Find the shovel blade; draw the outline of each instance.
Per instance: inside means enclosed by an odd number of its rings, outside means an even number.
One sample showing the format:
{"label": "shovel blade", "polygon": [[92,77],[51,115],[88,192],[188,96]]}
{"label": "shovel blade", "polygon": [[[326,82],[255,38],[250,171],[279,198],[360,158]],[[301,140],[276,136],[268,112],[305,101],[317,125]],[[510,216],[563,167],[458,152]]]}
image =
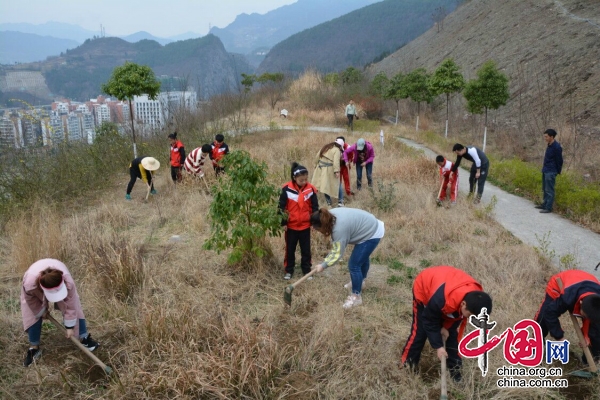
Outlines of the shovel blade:
{"label": "shovel blade", "polygon": [[291,306],[292,298],[292,293],[294,288],[291,284],[284,289],[284,302],[289,306]]}
{"label": "shovel blade", "polygon": [[569,372],[568,375],[576,377],[589,379],[593,377],[594,375],[594,374],[588,371],[580,370]]}

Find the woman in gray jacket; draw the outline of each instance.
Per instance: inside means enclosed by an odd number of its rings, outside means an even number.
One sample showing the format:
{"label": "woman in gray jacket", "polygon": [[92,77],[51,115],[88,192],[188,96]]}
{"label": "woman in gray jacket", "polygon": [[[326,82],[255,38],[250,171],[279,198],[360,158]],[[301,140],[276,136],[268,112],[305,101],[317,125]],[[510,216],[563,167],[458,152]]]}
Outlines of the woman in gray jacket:
{"label": "woman in gray jacket", "polygon": [[370,256],[378,245],[385,232],[384,223],[371,214],[363,210],[350,208],[338,208],[329,210],[322,208],[311,215],[311,224],[313,228],[326,236],[331,236],[332,248],[325,260],[315,267],[318,272],[322,272],[324,268],[334,265],[343,255],[348,244],[355,245],[348,263],[352,284],[352,293],[342,306],[346,309],[362,304],[361,292],[363,287],[363,281],[367,276],[370,265]]}

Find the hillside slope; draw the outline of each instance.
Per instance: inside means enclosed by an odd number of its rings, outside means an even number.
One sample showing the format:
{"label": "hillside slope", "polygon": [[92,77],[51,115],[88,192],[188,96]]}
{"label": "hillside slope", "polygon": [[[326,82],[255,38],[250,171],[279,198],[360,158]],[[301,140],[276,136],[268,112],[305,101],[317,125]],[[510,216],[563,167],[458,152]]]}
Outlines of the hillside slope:
{"label": "hillside slope", "polygon": [[539,133],[550,125],[561,127],[568,122],[575,122],[586,132],[600,133],[600,30],[600,7],[598,2],[593,0],[511,0],[500,2],[473,0],[466,3],[446,18],[442,32],[432,29],[382,61],[370,67],[368,71],[371,76],[383,71],[390,77],[399,72],[407,72],[418,67],[424,67],[431,72],[446,58],[453,57],[467,79],[475,78],[476,70],[487,60],[495,60],[500,68],[509,76],[511,97],[506,107],[501,107],[496,115],[513,127]]}
{"label": "hillside slope", "polygon": [[416,38],[433,25],[432,14],[437,7],[444,7],[448,13],[455,8],[456,2],[449,0],[386,0],[352,12],[294,35],[276,45],[269,53],[259,67],[259,72],[270,72],[279,71],[299,73],[308,68],[315,68],[322,72],[339,71],[349,66],[362,67],[384,53],[389,53]]}

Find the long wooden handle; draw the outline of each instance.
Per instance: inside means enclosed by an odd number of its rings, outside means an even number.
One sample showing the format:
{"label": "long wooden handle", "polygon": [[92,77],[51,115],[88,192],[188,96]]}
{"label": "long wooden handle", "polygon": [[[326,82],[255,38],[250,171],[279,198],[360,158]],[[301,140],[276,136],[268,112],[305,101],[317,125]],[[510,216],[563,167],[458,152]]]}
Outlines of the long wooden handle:
{"label": "long wooden handle", "polygon": [[444,181],[443,178],[440,186],[440,189],[438,193],[438,195],[436,199],[437,200],[439,200],[441,196],[442,189],[444,184]]}
{"label": "long wooden handle", "polygon": [[290,286],[295,287],[307,279],[315,273],[316,273],[316,268],[312,270],[307,274],[305,275],[300,279]]}
{"label": "long wooden handle", "polygon": [[576,317],[570,312],[570,317],[578,337],[581,344],[584,345],[583,350],[584,353],[588,362],[588,365],[591,372],[596,373],[598,370],[595,363],[594,359],[592,356],[588,346],[586,340],[580,327]]}
{"label": "long wooden handle", "polygon": [[[447,371],[447,361],[445,355],[441,360],[441,395],[439,399],[444,400],[448,399],[447,388],[447,377],[446,379]],[[444,344],[444,349],[445,347],[445,342]]]}
{"label": "long wooden handle", "polygon": [[[99,366],[108,374],[112,373],[112,368],[106,365],[99,359],[87,348],[80,342],[78,338],[71,336],[70,338],[73,343],[78,347],[91,359]],[[55,319],[52,315],[48,314],[48,319],[60,330],[64,333],[66,333],[66,328]]]}
{"label": "long wooden handle", "polygon": [[[598,370],[595,363],[588,346],[583,333],[580,327],[576,317],[569,311],[571,321],[581,344],[583,345],[583,350],[585,355],[588,362],[589,367],[590,371],[596,373]],[[557,277],[556,280],[560,290],[563,291],[564,287],[561,278]]]}

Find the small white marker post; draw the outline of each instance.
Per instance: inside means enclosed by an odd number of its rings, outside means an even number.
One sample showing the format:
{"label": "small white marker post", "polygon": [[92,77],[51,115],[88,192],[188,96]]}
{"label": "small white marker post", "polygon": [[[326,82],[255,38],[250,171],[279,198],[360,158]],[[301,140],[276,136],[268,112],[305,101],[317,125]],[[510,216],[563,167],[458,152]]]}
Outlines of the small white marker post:
{"label": "small white marker post", "polygon": [[380,130],[380,142],[382,146],[383,148],[384,146],[384,134],[383,130]]}

